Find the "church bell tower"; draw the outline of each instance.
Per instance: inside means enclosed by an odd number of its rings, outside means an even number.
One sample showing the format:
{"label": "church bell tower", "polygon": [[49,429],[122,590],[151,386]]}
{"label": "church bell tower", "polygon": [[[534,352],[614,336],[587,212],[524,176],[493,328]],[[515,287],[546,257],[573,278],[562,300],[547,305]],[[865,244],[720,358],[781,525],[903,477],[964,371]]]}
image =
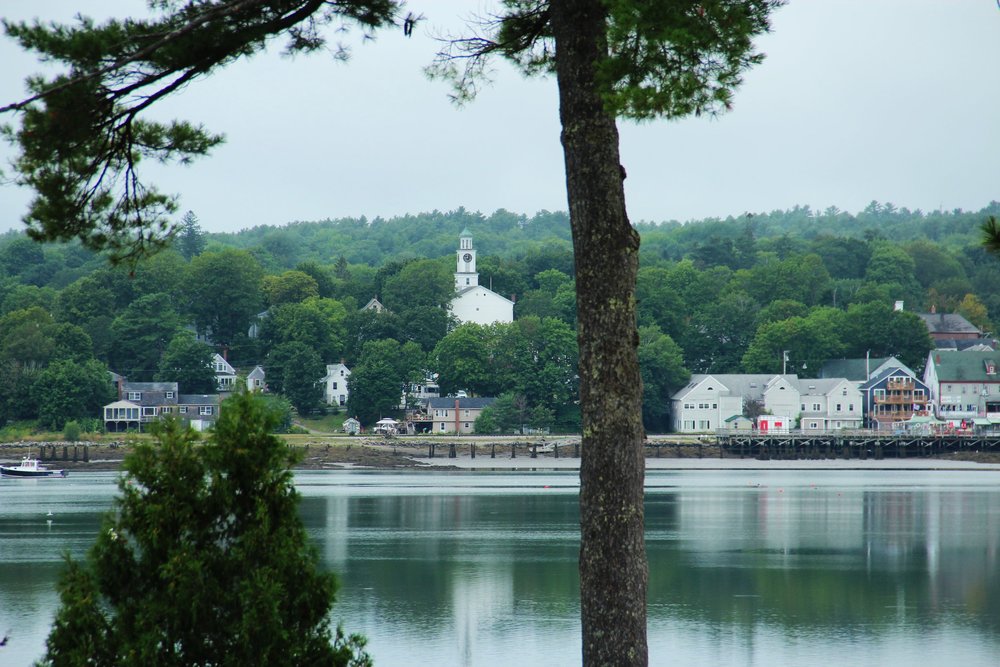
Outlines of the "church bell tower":
{"label": "church bell tower", "polygon": [[478,274],[476,271],[476,251],[473,247],[472,240],[472,236],[467,228],[460,233],[459,243],[459,247],[456,253],[457,261],[457,266],[455,276],[455,287],[456,291],[462,291],[472,287],[478,286]]}

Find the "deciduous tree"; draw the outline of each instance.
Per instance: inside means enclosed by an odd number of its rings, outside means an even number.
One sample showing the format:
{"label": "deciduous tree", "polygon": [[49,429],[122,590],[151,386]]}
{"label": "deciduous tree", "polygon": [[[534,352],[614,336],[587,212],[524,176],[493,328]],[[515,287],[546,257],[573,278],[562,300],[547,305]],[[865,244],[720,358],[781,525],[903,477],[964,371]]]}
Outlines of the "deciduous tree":
{"label": "deciduous tree", "polygon": [[177,382],[181,392],[187,394],[215,394],[217,389],[214,370],[212,366],[213,350],[209,345],[197,340],[191,331],[183,331],[172,338],[160,360],[154,380],[160,382]]}
{"label": "deciduous tree", "polygon": [[228,249],[220,252],[203,253],[192,260],[189,275],[188,290],[189,310],[194,317],[200,331],[210,333],[213,341],[220,345],[229,345],[241,334],[247,331],[254,316],[261,311],[263,305],[260,290],[263,271],[256,259],[247,252]]}

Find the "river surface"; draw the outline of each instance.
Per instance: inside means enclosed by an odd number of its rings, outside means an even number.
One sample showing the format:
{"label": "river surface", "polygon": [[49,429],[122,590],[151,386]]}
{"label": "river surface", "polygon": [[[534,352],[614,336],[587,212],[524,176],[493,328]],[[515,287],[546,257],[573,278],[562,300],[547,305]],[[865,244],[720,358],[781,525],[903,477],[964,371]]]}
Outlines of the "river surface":
{"label": "river surface", "polygon": [[[839,665],[996,667],[1000,658],[1000,471],[689,470],[648,472],[646,518],[649,565],[649,640],[651,665]],[[342,472],[298,473],[302,515],[324,565],[339,573],[342,585],[333,614],[349,631],[365,633],[377,666],[454,665],[545,667],[580,664],[576,472]],[[115,493],[115,473],[80,473],[61,480],[0,480],[0,632],[10,636],[0,653],[2,667],[27,666],[40,656],[58,601],[54,588],[64,552],[84,555]]]}

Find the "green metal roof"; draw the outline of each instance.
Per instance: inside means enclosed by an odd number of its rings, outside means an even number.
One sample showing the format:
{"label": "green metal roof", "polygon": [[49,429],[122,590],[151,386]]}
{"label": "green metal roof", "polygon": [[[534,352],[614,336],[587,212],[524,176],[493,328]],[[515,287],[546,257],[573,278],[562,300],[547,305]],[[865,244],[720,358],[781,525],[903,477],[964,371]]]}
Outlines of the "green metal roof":
{"label": "green metal roof", "polygon": [[[939,382],[957,381],[1000,382],[1000,351],[966,351],[938,350],[931,355],[931,362],[934,364]],[[987,374],[987,364],[990,360],[998,371],[991,374]]]}

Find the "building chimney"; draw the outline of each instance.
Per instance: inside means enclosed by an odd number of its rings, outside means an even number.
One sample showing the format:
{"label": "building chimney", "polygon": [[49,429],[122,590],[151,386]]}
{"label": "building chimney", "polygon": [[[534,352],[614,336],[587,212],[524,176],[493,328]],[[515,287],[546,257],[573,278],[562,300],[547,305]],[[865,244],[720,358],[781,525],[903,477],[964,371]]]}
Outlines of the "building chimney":
{"label": "building chimney", "polygon": [[456,397],[454,402],[455,410],[455,431],[456,435],[460,434],[459,423],[459,412],[460,398]]}
{"label": "building chimney", "polygon": [[936,304],[932,304],[930,309],[930,313],[933,314],[937,313],[936,312]]}

